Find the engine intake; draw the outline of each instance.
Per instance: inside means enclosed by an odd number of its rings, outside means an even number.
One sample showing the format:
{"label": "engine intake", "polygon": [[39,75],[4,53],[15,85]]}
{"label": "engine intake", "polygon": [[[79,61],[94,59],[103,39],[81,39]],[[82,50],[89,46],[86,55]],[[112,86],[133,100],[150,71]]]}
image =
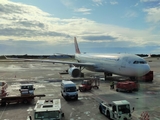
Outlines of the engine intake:
{"label": "engine intake", "polygon": [[68,69],[68,72],[72,77],[77,78],[75,77],[80,77],[81,73],[80,69],[79,69],[76,67],[72,67]]}

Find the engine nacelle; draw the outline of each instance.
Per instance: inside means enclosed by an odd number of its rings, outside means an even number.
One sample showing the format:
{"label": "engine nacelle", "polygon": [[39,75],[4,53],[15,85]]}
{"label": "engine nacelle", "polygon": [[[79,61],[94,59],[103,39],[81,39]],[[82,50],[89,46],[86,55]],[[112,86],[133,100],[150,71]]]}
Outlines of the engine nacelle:
{"label": "engine nacelle", "polygon": [[77,78],[75,77],[80,77],[81,73],[80,69],[79,69],[76,67],[72,67],[68,69],[68,72],[72,77]]}

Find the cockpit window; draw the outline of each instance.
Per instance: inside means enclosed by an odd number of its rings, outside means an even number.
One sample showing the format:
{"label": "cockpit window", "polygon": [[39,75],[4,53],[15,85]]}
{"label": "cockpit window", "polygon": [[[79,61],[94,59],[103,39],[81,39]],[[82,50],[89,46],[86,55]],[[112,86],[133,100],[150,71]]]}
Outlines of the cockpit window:
{"label": "cockpit window", "polygon": [[146,64],[146,61],[134,61],[133,64]]}

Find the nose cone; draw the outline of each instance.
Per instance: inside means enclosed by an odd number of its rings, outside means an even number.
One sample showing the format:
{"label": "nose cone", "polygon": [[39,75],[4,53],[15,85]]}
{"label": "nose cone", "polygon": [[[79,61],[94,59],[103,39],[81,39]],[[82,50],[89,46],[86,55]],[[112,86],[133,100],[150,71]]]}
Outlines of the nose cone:
{"label": "nose cone", "polygon": [[142,76],[146,74],[150,71],[150,66],[147,64],[143,64],[145,65],[141,65],[137,68],[136,72],[137,70],[137,76]]}

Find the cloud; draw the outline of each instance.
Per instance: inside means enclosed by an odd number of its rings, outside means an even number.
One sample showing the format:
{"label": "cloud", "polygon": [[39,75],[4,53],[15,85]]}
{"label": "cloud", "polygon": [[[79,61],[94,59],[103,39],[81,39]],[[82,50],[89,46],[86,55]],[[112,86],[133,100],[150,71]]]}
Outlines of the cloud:
{"label": "cloud", "polygon": [[135,7],[139,5],[138,1],[134,6],[135,6]]}
{"label": "cloud", "polygon": [[147,8],[152,8],[160,6],[160,1],[158,0],[142,0],[139,2],[143,3],[143,7],[144,6]]}
{"label": "cloud", "polygon": [[160,0],[140,0],[140,2],[155,2]]}
{"label": "cloud", "polygon": [[108,35],[99,35],[95,36],[83,36],[82,38],[87,40],[96,41],[100,41],[98,42],[102,41],[113,40],[117,39],[115,37]]}
{"label": "cloud", "polygon": [[123,16],[125,17],[130,18],[134,17],[137,17],[139,15],[134,11],[127,11],[127,13]]}
{"label": "cloud", "polygon": [[92,0],[95,5],[97,6],[104,5],[102,4],[107,3],[103,0]]}
{"label": "cloud", "polygon": [[69,8],[74,6],[73,0],[60,0],[62,4]]}
{"label": "cloud", "polygon": [[116,1],[111,1],[110,3],[111,5],[115,5],[119,3]]}
{"label": "cloud", "polygon": [[159,23],[160,23],[160,7],[156,7],[154,8],[150,8],[142,10],[147,13],[146,21],[148,22]]}
{"label": "cloud", "polygon": [[79,12],[83,14],[91,14],[90,11],[92,10],[84,7],[81,8],[79,8],[74,10],[75,12]]}
{"label": "cloud", "polygon": [[[72,48],[70,43],[67,43],[68,45],[62,43],[56,44],[51,44],[44,41],[28,41],[24,40],[18,41],[13,40],[9,39],[11,40],[1,40],[0,45],[0,54],[2,55],[6,55],[10,54],[8,55],[17,54],[38,54],[42,55],[45,54],[50,55],[58,52],[61,53],[71,53],[72,50],[74,54],[74,48]],[[64,48],[66,49],[61,49]]]}
{"label": "cloud", "polygon": [[44,36],[48,36],[48,39],[45,41],[50,41],[54,35],[55,38],[57,38],[64,35],[65,36],[69,35],[61,32],[57,32],[56,28],[59,23],[60,19],[58,18],[53,18],[53,16],[41,10],[34,6],[11,2],[9,1],[5,1],[7,2],[0,2],[0,11],[1,17],[0,26],[1,24],[0,31],[0,36],[4,38],[11,37],[14,39],[21,40],[25,38],[27,40],[33,40],[33,37],[40,37],[37,39],[41,40],[45,40],[47,38]]}
{"label": "cloud", "polygon": [[[1,46],[5,46],[6,54],[8,50],[8,52],[13,53],[11,45],[14,45],[13,50],[16,53],[20,52],[27,53],[28,48],[28,54],[32,52],[37,53],[39,51],[42,53],[50,53],[55,51],[60,52],[66,52],[73,49],[72,44],[73,46],[73,37],[77,35],[78,42],[82,43],[89,42],[96,42],[103,47],[108,47],[111,45],[115,45],[121,47],[122,44],[127,44],[126,47],[133,47],[135,46],[142,47],[146,45],[146,43],[150,43],[150,41],[154,40],[154,44],[160,44],[159,40],[160,36],[158,34],[157,36],[152,34],[152,30],[148,29],[142,30],[137,30],[111,25],[106,24],[98,23],[92,20],[85,18],[74,17],[67,19],[61,19],[43,11],[36,7],[31,5],[27,5],[20,3],[16,3],[9,1],[0,1],[0,12],[1,16],[0,25],[0,36]],[[90,13],[91,9],[86,8],[82,7],[84,8],[77,9],[77,12],[86,13]],[[145,13],[146,11],[149,15],[149,9],[145,9]],[[99,2],[98,3],[105,2],[100,0]],[[135,16],[133,14],[129,16]],[[23,47],[26,49],[23,51]],[[46,52],[42,52],[43,49]]]}

